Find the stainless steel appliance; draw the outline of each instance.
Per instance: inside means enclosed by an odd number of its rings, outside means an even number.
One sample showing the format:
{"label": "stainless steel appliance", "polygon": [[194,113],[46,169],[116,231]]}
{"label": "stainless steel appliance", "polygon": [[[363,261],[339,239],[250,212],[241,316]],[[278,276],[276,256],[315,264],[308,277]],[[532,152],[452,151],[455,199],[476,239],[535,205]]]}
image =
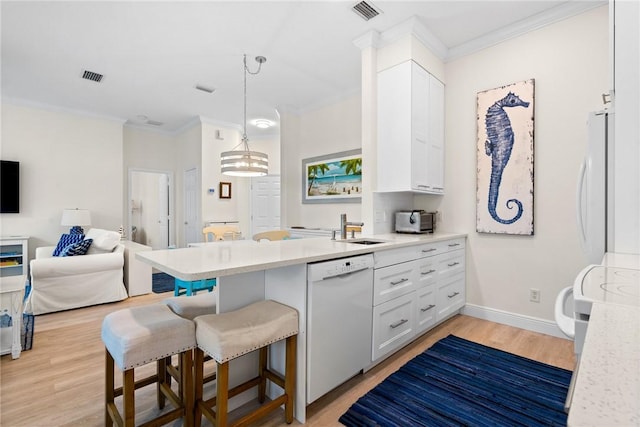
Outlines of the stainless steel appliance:
{"label": "stainless steel appliance", "polygon": [[308,265],[307,337],[306,403],[312,402],[358,373],[371,363],[373,299],[373,255],[369,254],[360,256],[321,262]]}
{"label": "stainless steel appliance", "polygon": [[400,211],[395,213],[395,231],[399,233],[433,233],[435,230],[435,220],[436,212],[427,212],[423,210],[413,210],[411,211]]}

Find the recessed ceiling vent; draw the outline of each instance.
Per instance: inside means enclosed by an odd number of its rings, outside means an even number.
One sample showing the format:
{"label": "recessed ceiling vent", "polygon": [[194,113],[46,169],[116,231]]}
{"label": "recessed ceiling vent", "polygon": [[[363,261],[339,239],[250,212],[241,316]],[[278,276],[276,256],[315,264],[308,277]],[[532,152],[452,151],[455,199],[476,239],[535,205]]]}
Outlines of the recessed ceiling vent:
{"label": "recessed ceiling vent", "polygon": [[208,87],[200,84],[198,84],[194,87],[198,90],[208,93],[213,93],[215,90],[216,89],[212,87]]}
{"label": "recessed ceiling vent", "polygon": [[153,120],[147,120],[146,123],[147,124],[155,126],[161,126],[165,123]]}
{"label": "recessed ceiling vent", "polygon": [[84,70],[82,77],[84,79],[85,79],[100,83],[104,76],[101,74],[94,72],[86,70]]}
{"label": "recessed ceiling vent", "polygon": [[380,10],[375,7],[372,3],[364,1],[360,1],[353,6],[352,9],[354,12],[366,21],[368,21],[373,18],[377,16],[381,13]]}

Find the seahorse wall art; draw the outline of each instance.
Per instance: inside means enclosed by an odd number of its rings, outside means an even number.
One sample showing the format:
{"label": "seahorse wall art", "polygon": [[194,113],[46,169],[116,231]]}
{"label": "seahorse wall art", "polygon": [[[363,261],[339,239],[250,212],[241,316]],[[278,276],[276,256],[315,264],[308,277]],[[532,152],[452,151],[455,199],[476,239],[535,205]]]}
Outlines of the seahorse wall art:
{"label": "seahorse wall art", "polygon": [[[477,231],[482,232],[516,234],[533,234],[533,139],[533,79],[478,94],[478,175],[478,216]],[[482,161],[481,156],[490,159],[490,168]],[[512,153],[517,153],[511,162]],[[502,205],[502,214],[498,211]]]}

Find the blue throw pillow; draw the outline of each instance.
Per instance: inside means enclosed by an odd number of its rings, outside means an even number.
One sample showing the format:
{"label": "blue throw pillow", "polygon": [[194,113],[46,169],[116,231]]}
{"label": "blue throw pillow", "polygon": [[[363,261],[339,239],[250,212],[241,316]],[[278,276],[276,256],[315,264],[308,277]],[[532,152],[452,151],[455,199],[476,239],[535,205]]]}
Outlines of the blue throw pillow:
{"label": "blue throw pillow", "polygon": [[62,234],[58,243],[55,249],[54,248],[53,256],[59,256],[66,247],[72,244],[79,243],[84,239],[84,235],[80,234]]}
{"label": "blue throw pillow", "polygon": [[85,239],[80,242],[72,244],[64,248],[60,256],[63,257],[82,255],[85,255],[93,241],[93,239]]}

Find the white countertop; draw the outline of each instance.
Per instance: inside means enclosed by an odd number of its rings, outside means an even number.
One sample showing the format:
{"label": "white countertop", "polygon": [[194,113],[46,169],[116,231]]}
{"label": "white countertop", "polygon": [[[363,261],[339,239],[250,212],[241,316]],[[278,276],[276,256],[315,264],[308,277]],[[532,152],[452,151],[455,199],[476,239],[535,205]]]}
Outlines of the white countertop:
{"label": "white countertop", "polygon": [[640,307],[635,307],[601,303],[593,303],[591,317],[587,331],[584,350],[581,358],[568,420],[568,426],[640,426]]}
{"label": "white countertop", "polygon": [[136,258],[156,268],[182,280],[191,281],[308,263],[374,252],[387,249],[398,248],[458,238],[465,238],[466,234],[452,233],[421,234],[419,235],[390,233],[372,236],[361,236],[361,239],[384,240],[384,243],[373,245],[358,245],[339,240],[332,241],[328,237],[256,242],[252,240],[243,240],[214,242],[197,247],[153,251],[136,253]]}
{"label": "white countertop", "polygon": [[[568,426],[640,426],[640,307],[637,303],[637,298],[630,297],[623,305],[614,301],[593,302],[583,350],[580,360],[568,421]],[[610,268],[640,269],[640,255],[607,253],[603,259],[602,266]]]}

